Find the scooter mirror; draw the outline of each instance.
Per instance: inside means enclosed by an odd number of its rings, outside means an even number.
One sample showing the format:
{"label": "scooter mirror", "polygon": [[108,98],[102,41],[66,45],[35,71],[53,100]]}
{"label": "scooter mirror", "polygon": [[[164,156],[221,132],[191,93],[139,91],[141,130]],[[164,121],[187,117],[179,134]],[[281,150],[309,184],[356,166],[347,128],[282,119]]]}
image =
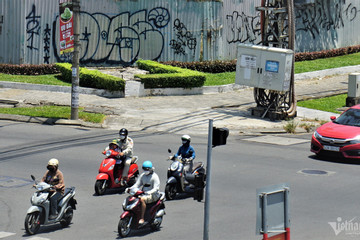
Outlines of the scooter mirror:
{"label": "scooter mirror", "polygon": [[31,177],[34,182],[35,180],[35,178],[32,174]]}
{"label": "scooter mirror", "polygon": [[171,153],[171,149],[168,149],[168,153]]}

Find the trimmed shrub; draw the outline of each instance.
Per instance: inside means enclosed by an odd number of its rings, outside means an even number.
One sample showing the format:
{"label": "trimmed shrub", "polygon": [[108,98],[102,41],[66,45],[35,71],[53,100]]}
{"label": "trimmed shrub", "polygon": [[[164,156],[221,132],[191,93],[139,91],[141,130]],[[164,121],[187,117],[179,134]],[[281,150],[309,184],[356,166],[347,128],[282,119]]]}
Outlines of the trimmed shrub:
{"label": "trimmed shrub", "polygon": [[[79,83],[81,87],[87,87],[101,89],[105,89],[109,91],[124,91],[125,87],[125,80],[120,78],[103,73],[97,70],[89,70],[85,68],[79,68],[80,74],[79,72],[80,83]],[[61,77],[63,81],[71,83],[72,81],[72,64],[68,63],[57,63],[56,66],[61,73]]]}
{"label": "trimmed shrub", "polygon": [[145,88],[189,88],[202,87],[206,79],[203,73],[187,69],[180,68],[162,64],[154,61],[148,60],[138,60],[136,63],[140,69],[146,70],[150,72],[150,74],[138,74],[134,77],[139,77]]}
{"label": "trimmed shrub", "polygon": [[15,75],[38,75],[55,74],[59,73],[58,69],[57,69],[55,64],[42,64],[38,65],[24,64],[17,65],[13,64],[0,64],[0,73]]}

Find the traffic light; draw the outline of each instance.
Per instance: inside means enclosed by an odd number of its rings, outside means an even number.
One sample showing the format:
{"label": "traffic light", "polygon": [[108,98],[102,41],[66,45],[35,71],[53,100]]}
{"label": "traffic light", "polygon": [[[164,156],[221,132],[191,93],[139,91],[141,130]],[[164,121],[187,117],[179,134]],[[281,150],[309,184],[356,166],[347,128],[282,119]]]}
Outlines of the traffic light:
{"label": "traffic light", "polygon": [[226,128],[219,128],[213,127],[212,145],[213,147],[221,145],[226,145],[226,140],[229,134],[229,130]]}
{"label": "traffic light", "polygon": [[194,183],[195,187],[194,196],[194,200],[198,200],[196,201],[201,202],[203,198],[204,194],[205,180],[205,174],[197,174],[199,175],[195,175],[195,179]]}

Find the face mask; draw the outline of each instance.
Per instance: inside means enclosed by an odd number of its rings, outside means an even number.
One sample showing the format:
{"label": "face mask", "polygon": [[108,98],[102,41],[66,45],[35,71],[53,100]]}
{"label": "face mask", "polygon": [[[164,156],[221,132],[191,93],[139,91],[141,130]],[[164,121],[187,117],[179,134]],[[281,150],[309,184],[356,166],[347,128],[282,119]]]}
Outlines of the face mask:
{"label": "face mask", "polygon": [[124,135],[120,135],[120,139],[123,140],[126,138]]}
{"label": "face mask", "polygon": [[182,144],[186,144],[187,142],[188,141],[184,140],[183,139]]}
{"label": "face mask", "polygon": [[148,175],[152,172],[148,170],[146,171],[144,171],[145,176],[146,175]]}
{"label": "face mask", "polygon": [[54,172],[56,170],[55,167],[51,166],[48,166],[47,168],[50,172]]}

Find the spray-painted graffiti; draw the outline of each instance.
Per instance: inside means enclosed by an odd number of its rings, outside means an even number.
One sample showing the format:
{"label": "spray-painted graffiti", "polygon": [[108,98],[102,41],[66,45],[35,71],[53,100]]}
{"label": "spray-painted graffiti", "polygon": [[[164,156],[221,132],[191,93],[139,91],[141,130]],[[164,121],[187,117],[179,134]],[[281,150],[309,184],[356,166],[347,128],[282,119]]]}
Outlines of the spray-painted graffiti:
{"label": "spray-painted graffiti", "polygon": [[176,32],[175,36],[176,34],[177,39],[171,39],[170,44],[171,48],[175,50],[175,54],[180,54],[185,55],[185,48],[187,47],[191,50],[195,51],[197,42],[195,37],[193,37],[192,33],[188,31],[184,24],[178,19],[177,18],[174,22],[174,29]]}
{"label": "spray-painted graffiti", "polygon": [[327,1],[316,0],[314,5],[310,5],[304,8],[300,8],[296,11],[297,32],[302,31],[309,32],[314,39],[319,35],[322,30],[326,30],[343,28],[345,25],[345,21],[351,22],[356,18],[359,12],[358,8],[352,3],[346,3],[346,0],[338,0],[333,2]]}
{"label": "spray-painted graffiti", "polygon": [[235,11],[230,15],[226,16],[227,25],[228,29],[226,38],[228,43],[233,43],[237,42],[241,43],[248,42],[255,44],[257,44],[261,41],[260,34],[261,36],[260,21],[260,16],[247,16],[244,12],[240,13]]}
{"label": "spray-painted graffiti", "polygon": [[50,29],[48,24],[46,24],[46,27],[44,33],[44,63],[48,64],[49,63],[50,53],[50,41],[51,33],[51,29]]}
{"label": "spray-painted graffiti", "polygon": [[[113,64],[132,65],[138,58],[157,60],[160,56],[164,47],[164,39],[163,35],[158,29],[167,26],[170,20],[169,10],[163,8],[155,8],[149,11],[141,10],[131,14],[128,12],[121,13],[113,18],[101,13],[96,13],[92,14],[85,12],[80,13],[81,28],[80,31],[80,41],[81,45],[80,60],[81,63],[98,63]],[[57,50],[56,39],[59,39],[56,35],[57,23],[57,18],[54,22],[53,35],[54,35],[53,42],[54,52],[58,61],[69,61],[69,55],[59,55]]]}
{"label": "spray-painted graffiti", "polygon": [[37,39],[34,38],[39,37],[40,31],[40,19],[41,17],[36,15],[36,9],[35,5],[32,5],[32,9],[28,15],[26,17],[26,31],[28,36],[27,37],[27,48],[31,49],[32,50],[39,50],[39,48],[34,46],[34,43],[38,42]]}

